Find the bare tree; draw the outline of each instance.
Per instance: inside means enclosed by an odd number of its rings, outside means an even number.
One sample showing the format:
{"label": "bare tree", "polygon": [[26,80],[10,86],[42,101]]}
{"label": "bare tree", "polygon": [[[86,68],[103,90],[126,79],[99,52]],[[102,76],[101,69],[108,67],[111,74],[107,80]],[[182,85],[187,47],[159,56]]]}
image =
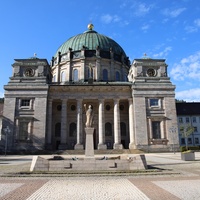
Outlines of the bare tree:
{"label": "bare tree", "polygon": [[186,150],[188,150],[188,137],[194,132],[194,128],[191,124],[187,123],[185,124],[180,126],[180,131],[182,135],[182,138],[183,136],[186,140]]}

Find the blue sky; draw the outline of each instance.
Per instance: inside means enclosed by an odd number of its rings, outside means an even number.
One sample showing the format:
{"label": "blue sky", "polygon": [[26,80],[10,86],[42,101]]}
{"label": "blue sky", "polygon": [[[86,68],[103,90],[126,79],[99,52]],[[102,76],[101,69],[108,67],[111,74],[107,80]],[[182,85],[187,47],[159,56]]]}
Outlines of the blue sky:
{"label": "blue sky", "polygon": [[110,37],[120,44],[132,62],[135,58],[142,58],[145,52],[149,58],[159,58],[166,59],[168,66],[168,73],[171,78],[172,83],[176,86],[176,98],[188,101],[200,101],[200,0],[100,0],[26,0],[7,0],[1,2],[1,10],[0,15],[1,23],[0,46],[0,66],[1,70],[0,77],[0,97],[3,97],[4,93],[3,85],[7,84],[12,73],[12,65],[15,58],[30,58],[36,53],[38,58],[46,58],[49,62],[60,45],[72,36],[79,34],[87,30],[87,24],[93,22],[95,31]]}

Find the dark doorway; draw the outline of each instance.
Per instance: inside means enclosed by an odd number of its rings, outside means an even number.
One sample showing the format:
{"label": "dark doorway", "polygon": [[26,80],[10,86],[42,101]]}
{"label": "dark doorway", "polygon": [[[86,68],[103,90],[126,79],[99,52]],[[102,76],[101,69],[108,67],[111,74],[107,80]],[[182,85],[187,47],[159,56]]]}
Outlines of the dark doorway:
{"label": "dark doorway", "polygon": [[97,142],[96,129],[94,129],[93,139],[94,145],[94,149],[97,149]]}
{"label": "dark doorway", "polygon": [[60,141],[61,140],[57,140],[56,143],[56,150],[58,150],[59,149]]}

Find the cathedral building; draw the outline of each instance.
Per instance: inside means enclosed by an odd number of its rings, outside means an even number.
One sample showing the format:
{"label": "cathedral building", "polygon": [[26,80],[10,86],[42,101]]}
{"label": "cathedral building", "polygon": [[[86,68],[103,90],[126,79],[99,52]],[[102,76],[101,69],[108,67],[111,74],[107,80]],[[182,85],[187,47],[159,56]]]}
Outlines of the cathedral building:
{"label": "cathedral building", "polygon": [[[175,87],[170,81],[167,71],[167,65],[164,59],[151,59],[146,56],[140,59],[134,59],[131,64],[125,52],[119,44],[110,38],[95,31],[90,23],[87,31],[70,38],[59,47],[52,58],[50,63],[45,59],[40,59],[35,56],[27,59],[15,59],[12,75],[8,84],[4,86],[5,91],[4,116],[2,124],[3,128],[7,127],[10,131],[6,138],[8,151],[13,151],[28,150],[32,151],[39,150],[62,150],[85,149],[85,124],[86,120],[85,111],[85,107],[91,106],[94,114],[93,118],[94,136],[94,149],[139,149],[147,151],[171,151],[179,146],[178,135],[171,131],[173,127],[177,127],[177,120],[175,102]],[[0,147],[4,148],[4,141],[2,138]]]}

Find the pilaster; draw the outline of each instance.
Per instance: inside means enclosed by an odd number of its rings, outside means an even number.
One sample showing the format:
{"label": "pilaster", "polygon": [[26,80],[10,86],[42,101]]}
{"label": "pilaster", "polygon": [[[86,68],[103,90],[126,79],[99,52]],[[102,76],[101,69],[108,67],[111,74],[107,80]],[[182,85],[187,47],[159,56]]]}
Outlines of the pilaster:
{"label": "pilaster", "polygon": [[105,144],[105,129],[104,125],[105,127],[104,116],[104,100],[102,99],[100,100],[99,101],[99,140],[98,149],[107,149],[107,146]]}
{"label": "pilaster", "polygon": [[82,131],[82,99],[78,99],[77,102],[77,142],[74,148],[77,149],[83,149],[83,145],[82,142],[83,138]]}
{"label": "pilaster", "polygon": [[121,143],[121,139],[120,126],[120,120],[119,105],[119,99],[115,99],[114,102],[114,143],[113,148],[116,149],[122,149],[123,147]]}

